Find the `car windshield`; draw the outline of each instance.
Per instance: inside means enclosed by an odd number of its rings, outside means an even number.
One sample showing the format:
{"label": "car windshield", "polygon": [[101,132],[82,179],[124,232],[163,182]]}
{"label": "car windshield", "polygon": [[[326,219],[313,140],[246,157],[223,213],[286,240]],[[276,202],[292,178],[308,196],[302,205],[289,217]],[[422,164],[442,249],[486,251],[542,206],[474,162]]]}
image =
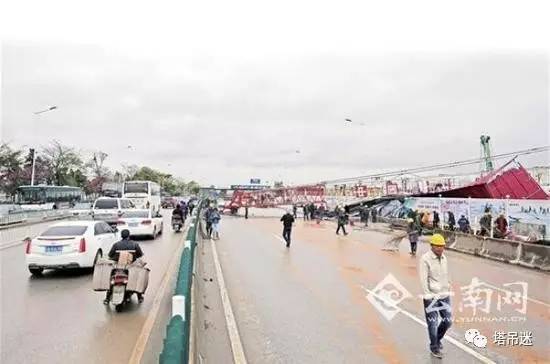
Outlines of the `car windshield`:
{"label": "car windshield", "polygon": [[127,193],[148,193],[148,184],[146,183],[126,183],[125,186],[124,192]]}
{"label": "car windshield", "polygon": [[147,211],[127,211],[123,213],[123,218],[148,218],[149,216],[149,212]]}
{"label": "car windshield", "polygon": [[41,234],[41,236],[77,236],[82,235],[87,231],[87,226],[81,226],[76,225],[72,226],[57,226],[51,227]]}
{"label": "car windshield", "polygon": [[112,199],[106,199],[102,200],[97,200],[95,205],[95,209],[116,209],[118,208],[118,204],[116,199],[110,200]]}

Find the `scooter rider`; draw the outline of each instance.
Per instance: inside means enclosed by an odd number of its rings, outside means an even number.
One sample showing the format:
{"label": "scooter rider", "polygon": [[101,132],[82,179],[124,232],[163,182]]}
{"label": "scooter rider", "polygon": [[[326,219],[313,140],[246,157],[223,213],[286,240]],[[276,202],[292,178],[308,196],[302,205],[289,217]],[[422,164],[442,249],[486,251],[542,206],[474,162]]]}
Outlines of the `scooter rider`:
{"label": "scooter rider", "polygon": [[[118,261],[119,257],[119,251],[130,250],[136,251],[133,254],[133,261],[140,258],[144,255],[138,243],[130,240],[130,234],[129,230],[125,229],[121,231],[121,238],[123,239],[114,244],[109,252],[108,256],[111,260]],[[104,304],[109,304],[110,299],[111,295],[111,291],[109,290],[104,301]],[[143,302],[143,294],[137,293],[138,299],[140,303]]]}
{"label": "scooter rider", "polygon": [[179,216],[182,220],[183,222],[184,218],[184,212],[181,205],[177,205],[172,212],[172,216],[173,218],[177,216]]}

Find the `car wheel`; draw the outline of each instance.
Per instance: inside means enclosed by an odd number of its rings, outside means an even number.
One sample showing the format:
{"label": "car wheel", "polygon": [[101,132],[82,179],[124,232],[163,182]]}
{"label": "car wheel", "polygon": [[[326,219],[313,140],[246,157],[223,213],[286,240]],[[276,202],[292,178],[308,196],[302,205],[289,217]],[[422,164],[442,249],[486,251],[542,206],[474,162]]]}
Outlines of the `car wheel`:
{"label": "car wheel", "polygon": [[34,276],[41,276],[43,272],[43,268],[29,268],[29,272]]}
{"label": "car wheel", "polygon": [[121,312],[123,308],[123,304],[117,304],[119,305],[115,305],[115,308],[116,312]]}
{"label": "car wheel", "polygon": [[163,225],[161,222],[159,233],[158,231],[158,235],[162,235],[163,231]]}
{"label": "car wheel", "polygon": [[157,234],[156,226],[155,226],[153,231],[153,235],[152,233],[151,237],[153,240],[156,238]]}

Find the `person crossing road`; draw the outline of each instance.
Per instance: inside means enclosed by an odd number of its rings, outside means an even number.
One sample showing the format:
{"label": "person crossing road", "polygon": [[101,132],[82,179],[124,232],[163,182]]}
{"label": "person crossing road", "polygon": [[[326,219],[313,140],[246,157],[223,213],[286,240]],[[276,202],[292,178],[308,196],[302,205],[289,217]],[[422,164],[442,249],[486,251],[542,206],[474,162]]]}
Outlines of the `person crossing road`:
{"label": "person crossing road", "polygon": [[291,211],[287,211],[287,213],[281,217],[280,221],[283,222],[283,238],[285,239],[286,243],[286,247],[290,247],[291,241],[291,234],[292,226],[295,221],[294,217],[293,216],[290,212]]}
{"label": "person crossing road", "polygon": [[340,230],[343,230],[344,235],[348,235],[348,234],[345,229],[345,226],[348,222],[348,216],[346,212],[342,209],[341,209],[338,216],[338,226],[336,232],[337,235],[339,235]]}

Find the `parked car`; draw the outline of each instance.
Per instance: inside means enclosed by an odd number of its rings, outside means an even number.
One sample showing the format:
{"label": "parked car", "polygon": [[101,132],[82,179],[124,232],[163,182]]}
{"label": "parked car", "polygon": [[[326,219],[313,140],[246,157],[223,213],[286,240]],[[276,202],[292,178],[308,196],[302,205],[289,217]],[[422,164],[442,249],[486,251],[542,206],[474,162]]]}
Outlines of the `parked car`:
{"label": "parked car", "polygon": [[94,220],[104,221],[111,225],[116,225],[119,218],[122,217],[125,212],[130,210],[135,209],[135,207],[132,201],[128,199],[124,198],[119,198],[101,197],[95,200],[92,210],[92,216]]}
{"label": "parked car", "polygon": [[65,221],[53,224],[35,238],[26,241],[26,263],[31,274],[40,275],[46,269],[62,269],[94,267],[99,258],[107,254],[114,243],[119,240],[120,236],[117,229],[113,228],[103,221]]}
{"label": "parked car", "polygon": [[176,207],[177,203],[177,199],[173,197],[164,197],[161,203],[161,207],[164,208],[168,208],[172,209]]}
{"label": "parked car", "polygon": [[161,214],[154,214],[150,209],[137,209],[135,210],[125,212],[123,216],[118,219],[117,226],[119,230],[128,229],[131,236],[147,236],[153,239],[158,235],[162,234],[163,228],[163,222]]}
{"label": "parked car", "polygon": [[75,203],[74,207],[72,208],[72,212],[73,216],[86,217],[88,217],[92,215],[92,207],[93,203],[89,202],[77,202],[79,203]]}

